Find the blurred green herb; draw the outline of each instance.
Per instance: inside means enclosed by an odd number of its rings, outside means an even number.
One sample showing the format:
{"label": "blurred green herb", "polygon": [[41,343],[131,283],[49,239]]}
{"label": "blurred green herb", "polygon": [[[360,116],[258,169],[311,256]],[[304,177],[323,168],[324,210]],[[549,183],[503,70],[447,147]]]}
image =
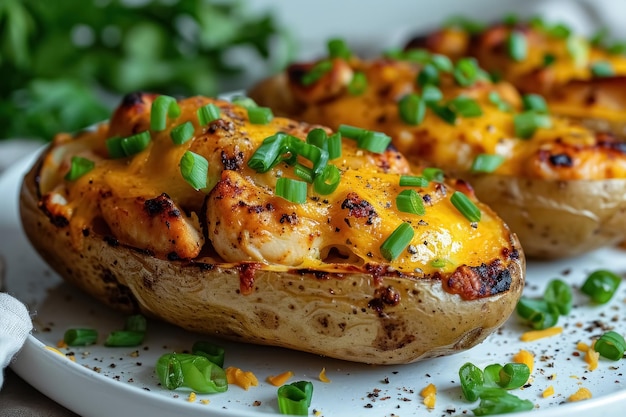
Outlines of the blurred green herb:
{"label": "blurred green herb", "polygon": [[137,90],[152,91],[168,95],[216,94],[232,88],[245,74],[253,60],[237,58],[238,54],[252,54],[261,61],[271,64],[270,46],[276,44],[277,38],[286,39],[286,34],[278,27],[270,14],[252,14],[247,12],[246,3],[241,1],[191,0],[83,0],[79,5],[74,1],[2,0],[0,4],[0,128],[0,138],[17,137],[37,137],[49,139],[57,132],[76,130],[106,118],[120,95]]}

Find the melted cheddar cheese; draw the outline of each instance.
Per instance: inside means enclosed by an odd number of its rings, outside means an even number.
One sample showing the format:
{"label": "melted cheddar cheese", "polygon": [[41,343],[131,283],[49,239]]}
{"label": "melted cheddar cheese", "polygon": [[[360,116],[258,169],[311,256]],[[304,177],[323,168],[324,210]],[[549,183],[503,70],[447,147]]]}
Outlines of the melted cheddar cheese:
{"label": "melted cheddar cheese", "polygon": [[[475,266],[520,256],[505,225],[493,212],[476,201],[470,188],[463,182],[430,182],[426,187],[414,187],[425,203],[424,216],[399,211],[394,199],[405,188],[398,185],[402,174],[419,175],[396,150],[391,149],[379,154],[357,148],[355,140],[342,140],[342,156],[330,161],[342,174],[337,190],[327,195],[318,194],[309,183],[307,200],[296,205],[275,193],[277,179],[283,177],[298,179],[291,164],[281,162],[265,173],[258,173],[246,163],[266,138],[281,132],[303,139],[314,126],[277,117],[267,124],[251,124],[245,108],[226,101],[195,97],[178,101],[181,116],[169,118],[165,131],[150,131],[150,110],[154,95],[137,94],[127,96],[108,124],[74,135],[61,134],[55,140],[43,164],[40,177],[41,205],[60,226],[68,225],[74,246],[81,248],[83,237],[93,233],[106,236],[115,244],[123,244],[161,258],[195,260],[212,259],[227,263],[256,262],[277,270],[296,268],[341,271],[337,265],[347,271],[354,267],[384,265],[390,270],[414,276],[451,272],[464,265]],[[202,155],[209,163],[207,188],[196,190],[180,175],[180,159],[187,150]],[[147,147],[135,155],[114,159],[108,153],[106,143],[112,137],[124,137],[149,130],[151,139]],[[414,237],[397,258],[389,261],[381,255],[380,244],[404,221],[412,226]],[[451,202],[451,196],[457,188],[475,201],[482,213],[481,221],[472,224]],[[73,155],[94,160],[94,168],[76,180],[65,180]],[[192,139],[176,146],[170,138],[171,128],[190,121],[195,129]],[[203,126],[198,123],[197,108],[212,103],[220,109],[219,118]]]}
{"label": "melted cheddar cheese", "polygon": [[[440,105],[444,106],[457,97],[472,98],[480,107],[482,114],[476,117],[457,116],[453,122],[446,121],[428,107],[423,120],[417,124],[410,124],[404,121],[399,111],[399,101],[409,93],[422,95],[423,89],[416,80],[423,66],[399,60],[383,59],[364,61],[353,58],[348,61],[334,59],[332,69],[313,85],[303,85],[302,76],[312,64],[294,64],[288,70],[286,78],[295,101],[283,110],[285,114],[313,123],[324,124],[334,128],[347,124],[387,133],[393,138],[394,145],[414,163],[426,161],[459,175],[469,172],[476,157],[481,154],[500,155],[505,161],[493,172],[497,174],[534,179],[559,180],[626,178],[626,146],[611,135],[597,133],[571,120],[549,115],[550,127],[538,128],[530,138],[522,139],[516,135],[515,119],[523,110],[519,93],[508,83],[493,84],[481,78],[469,86],[460,87],[449,73],[441,72],[438,86],[443,96]],[[368,88],[357,96],[347,90],[351,78],[337,74],[362,72],[367,78]],[[504,111],[492,100],[494,93],[510,108]],[[342,82],[344,86],[343,90],[330,86]]]}

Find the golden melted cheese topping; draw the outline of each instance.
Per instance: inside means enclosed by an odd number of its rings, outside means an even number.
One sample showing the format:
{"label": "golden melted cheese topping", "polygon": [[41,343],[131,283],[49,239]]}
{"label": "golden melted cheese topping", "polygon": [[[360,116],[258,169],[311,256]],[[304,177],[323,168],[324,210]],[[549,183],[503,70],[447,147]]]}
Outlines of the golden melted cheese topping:
{"label": "golden melted cheese topping", "polygon": [[[448,122],[427,108],[423,121],[415,125],[408,124],[401,118],[398,105],[401,98],[410,93],[422,94],[422,90],[415,81],[421,67],[406,62],[383,59],[364,61],[353,60],[349,63],[335,61],[335,67],[313,86],[303,87],[297,75],[300,71],[295,66],[290,69],[289,87],[299,101],[286,113],[309,122],[324,124],[336,129],[342,124],[360,126],[390,134],[397,149],[415,162],[427,161],[459,175],[468,171],[479,154],[498,154],[506,161],[496,169],[497,174],[539,179],[560,180],[626,178],[626,147],[611,136],[599,134],[565,118],[550,117],[550,127],[537,129],[530,139],[522,139],[516,136],[515,117],[522,112],[521,97],[509,83],[492,84],[486,81],[479,81],[468,87],[459,87],[450,75],[442,73],[439,87],[443,94],[442,105],[460,96],[473,98],[479,105],[483,114],[477,117],[463,117],[458,115],[453,123]],[[345,72],[347,65],[354,72],[360,71],[367,75],[368,87],[362,94],[352,95],[346,89],[323,99],[316,98],[320,90],[329,91],[328,85],[338,81],[337,72]],[[494,92],[511,107],[509,111],[501,110],[490,97]]]}
{"label": "golden melted cheese topping", "polygon": [[[345,267],[381,264],[403,273],[419,275],[451,271],[462,265],[478,266],[517,251],[512,246],[509,231],[494,213],[476,201],[470,188],[462,182],[430,182],[427,187],[414,188],[424,200],[425,212],[422,216],[398,211],[395,198],[405,187],[399,187],[401,174],[419,175],[395,149],[378,154],[357,148],[355,140],[343,139],[341,157],[329,161],[340,169],[342,179],[337,189],[329,195],[320,195],[309,183],[306,203],[296,205],[275,194],[276,179],[283,177],[298,179],[291,164],[281,163],[261,175],[249,167],[246,163],[267,137],[282,132],[304,139],[313,126],[278,117],[264,125],[250,123],[246,109],[225,101],[196,97],[179,101],[181,116],[168,120],[167,129],[150,133],[151,141],[144,150],[132,156],[113,159],[108,154],[106,141],[112,137],[132,134],[149,129],[151,96],[142,95],[126,99],[109,123],[74,136],[62,134],[56,138],[42,168],[40,189],[45,210],[68,219],[75,246],[80,247],[83,237],[92,233],[113,237],[118,242],[170,259],[215,259],[228,263],[252,261],[280,268],[294,267],[337,270],[337,262]],[[186,150],[201,155],[209,162],[208,187],[197,191],[182,177],[179,164]],[[415,235],[396,259],[388,261],[381,255],[380,244],[403,222],[410,223]],[[457,187],[475,201],[482,213],[482,220],[471,224],[449,200]],[[75,181],[64,180],[73,156],[80,156],[96,162],[94,168]],[[170,138],[170,129],[187,121],[193,123],[195,130],[193,138],[181,145],[175,145]],[[203,127],[199,125],[195,110],[210,102],[220,107],[220,118]]]}

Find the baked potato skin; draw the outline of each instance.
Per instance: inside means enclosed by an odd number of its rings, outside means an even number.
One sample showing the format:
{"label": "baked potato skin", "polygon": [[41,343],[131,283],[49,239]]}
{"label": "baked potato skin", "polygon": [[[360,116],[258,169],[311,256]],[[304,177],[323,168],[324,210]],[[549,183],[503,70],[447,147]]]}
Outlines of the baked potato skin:
{"label": "baked potato skin", "polygon": [[[422,123],[417,126],[406,125],[398,116],[397,103],[403,95],[415,90],[415,78],[418,71],[405,62],[381,59],[360,64],[370,81],[370,90],[361,96],[352,96],[346,92],[329,95],[322,101],[306,98],[304,87],[298,84],[297,71],[291,69],[262,81],[248,93],[261,104],[271,106],[282,114],[337,128],[341,123],[387,132],[393,139],[394,145],[414,163],[439,165],[453,176],[464,178],[471,183],[479,199],[492,207],[519,236],[527,256],[540,259],[553,259],[577,256],[600,247],[611,246],[626,238],[626,227],[624,189],[626,185],[626,147],[615,135],[593,131],[567,119],[553,118],[552,129],[539,129],[534,138],[527,140],[515,138],[513,130],[513,113],[498,111],[485,99],[490,91],[495,91],[519,112],[520,95],[509,83],[482,83],[463,89],[448,85],[442,78],[440,87],[447,97],[463,94],[477,99],[483,109],[484,116],[459,120],[452,126],[427,113]],[[472,158],[481,153],[504,155],[507,160],[496,172],[488,174],[471,174]],[[319,85],[308,85],[306,89],[328,91],[322,79]],[[386,84],[379,81],[380,74],[387,74]]]}
{"label": "baked potato skin", "polygon": [[448,276],[440,275],[423,278],[404,276],[393,270],[372,271],[361,267],[338,264],[328,268],[335,272],[268,267],[258,263],[228,264],[210,256],[188,261],[170,261],[122,244],[109,237],[92,233],[84,237],[81,248],[75,249],[65,224],[52,222],[49,214],[41,209],[38,185],[41,158],[24,178],[20,196],[20,213],[25,232],[44,260],[66,280],[105,304],[124,313],[143,313],[192,331],[241,342],[285,347],[340,359],[375,364],[402,364],[463,351],[481,342],[510,316],[524,287],[525,259],[516,236],[510,233],[511,247],[502,255],[505,261],[466,270]]}
{"label": "baked potato skin", "polygon": [[[427,34],[417,36],[407,42],[405,49],[425,49],[448,56],[454,60],[468,56],[475,57],[482,67],[498,77],[511,83],[523,93],[536,93],[545,97],[553,113],[572,118],[595,130],[609,132],[626,137],[626,69],[626,58],[622,53],[610,52],[608,47],[593,43],[590,39],[572,34],[567,36],[560,31],[551,32],[548,25],[531,21],[512,24],[495,23],[477,32],[470,33],[462,28],[453,26],[439,29]],[[509,36],[514,32],[526,40],[527,55],[522,59],[518,60],[511,58],[507,44]],[[597,75],[591,70],[595,64],[608,65],[612,73]],[[568,46],[569,36],[577,46]],[[578,48],[579,57],[569,51]],[[550,63],[546,65],[546,59],[552,59]]]}
{"label": "baked potato skin", "polygon": [[[376,364],[400,364],[448,354],[473,347],[504,322],[512,312],[524,286],[525,259],[518,240],[492,210],[476,201],[471,188],[462,181],[431,182],[419,191],[428,195],[428,205],[422,217],[406,217],[393,207],[389,197],[398,192],[399,175],[415,173],[404,158],[392,147],[379,154],[358,149],[353,141],[343,141],[342,158],[332,162],[342,169],[342,180],[336,191],[322,198],[314,193],[300,206],[273,195],[274,174],[291,175],[287,164],[279,165],[264,174],[255,173],[245,162],[262,140],[280,130],[302,139],[314,126],[277,117],[267,125],[252,125],[245,115],[245,109],[224,101],[197,97],[179,101],[182,120],[193,120],[197,107],[212,103],[220,107],[220,118],[203,127],[196,127],[196,137],[183,145],[173,145],[168,130],[152,133],[149,146],[134,156],[115,158],[107,156],[106,139],[146,129],[152,95],[136,95],[126,98],[109,123],[73,136],[62,134],[55,138],[23,180],[20,198],[22,225],[33,246],[61,277],[107,305],[126,313],[139,312],[191,330],[237,341],[285,347],[346,360]],[[306,247],[318,237],[330,238],[331,249],[327,255],[304,252],[304,260],[262,257],[267,248],[246,242],[244,237],[256,233],[260,236],[288,236],[288,245]],[[181,180],[176,162],[185,145],[212,160],[212,189],[197,191]],[[383,262],[379,244],[398,217],[412,223],[421,247],[408,248],[394,260]],[[483,214],[480,222],[472,223],[450,204],[450,193],[456,189],[472,199]],[[78,179],[66,180],[69,159],[76,154],[93,158],[95,167]],[[316,231],[292,240],[306,221],[318,221]],[[435,266],[431,260],[452,257],[444,266]],[[228,226],[237,232],[227,237]],[[228,251],[230,245],[244,252]]]}

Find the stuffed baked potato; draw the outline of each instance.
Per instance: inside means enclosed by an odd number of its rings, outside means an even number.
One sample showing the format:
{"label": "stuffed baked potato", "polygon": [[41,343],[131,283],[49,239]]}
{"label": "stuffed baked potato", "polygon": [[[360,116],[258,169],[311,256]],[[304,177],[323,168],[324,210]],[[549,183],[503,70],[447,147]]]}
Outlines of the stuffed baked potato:
{"label": "stuffed baked potato", "polygon": [[391,136],[394,145],[414,163],[430,163],[471,182],[479,199],[493,208],[520,238],[527,256],[547,259],[577,255],[599,247],[615,244],[626,238],[626,145],[608,133],[598,133],[567,119],[551,116],[545,102],[537,95],[521,95],[508,83],[493,84],[472,59],[460,59],[455,65],[441,55],[412,51],[399,55],[364,61],[340,48],[344,52],[332,54],[317,62],[293,64],[283,73],[261,82],[250,91],[249,95],[261,104],[271,106],[281,114],[337,128],[344,124],[385,132]]}
{"label": "stuffed baked potato", "polygon": [[551,25],[539,19],[494,24],[476,30],[466,25],[450,25],[430,34],[416,37],[407,44],[406,49],[425,48],[435,53],[447,55],[454,60],[468,56],[475,57],[480,65],[494,76],[510,82],[523,93],[535,93],[543,95],[548,102],[553,113],[577,119],[596,130],[607,131],[623,136],[626,132],[626,60],[623,43],[608,44],[600,37],[588,38],[578,35],[570,28],[562,24]]}
{"label": "stuffed baked potato", "polygon": [[[517,239],[495,213],[477,201],[466,182],[442,178],[438,170],[427,170],[428,179],[412,169],[402,155],[387,146],[388,137],[372,132],[375,144],[333,136],[328,129],[271,116],[265,109],[201,97],[179,100],[145,94],[133,94],[126,97],[109,122],[75,135],[59,134],[24,178],[20,199],[21,216],[26,234],[39,253],[62,277],[108,305],[125,312],[138,311],[195,331],[243,342],[280,346],[352,361],[379,364],[406,363],[456,352],[476,345],[508,318],[515,306],[524,285],[525,260]],[[400,193],[408,195],[411,209],[396,200]],[[419,185],[400,185],[400,179],[418,181]],[[284,191],[292,186],[305,193]]]}

